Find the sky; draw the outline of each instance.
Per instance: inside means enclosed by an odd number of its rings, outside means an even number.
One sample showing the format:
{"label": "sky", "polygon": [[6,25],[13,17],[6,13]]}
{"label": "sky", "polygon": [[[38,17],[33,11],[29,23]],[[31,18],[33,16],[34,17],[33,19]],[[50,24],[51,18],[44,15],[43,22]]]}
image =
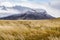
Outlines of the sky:
{"label": "sky", "polygon": [[60,0],[0,0],[0,6],[5,5],[3,6],[11,7],[17,5],[24,6],[36,9],[44,9],[48,12],[47,13],[55,17],[60,17]]}

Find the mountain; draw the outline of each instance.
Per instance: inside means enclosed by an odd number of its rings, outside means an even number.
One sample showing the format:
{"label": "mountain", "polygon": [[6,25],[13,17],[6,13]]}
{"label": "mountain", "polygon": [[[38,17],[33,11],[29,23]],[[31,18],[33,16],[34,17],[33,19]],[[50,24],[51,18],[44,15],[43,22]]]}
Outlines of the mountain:
{"label": "mountain", "polygon": [[1,17],[0,19],[9,20],[21,20],[19,19],[28,20],[33,20],[46,19],[50,19],[54,18],[54,17],[50,15],[45,11],[47,10],[41,9],[34,9],[26,7],[19,6],[16,6],[12,7],[5,7],[7,8],[3,7],[3,10],[7,9],[6,10],[8,9],[12,9],[20,11],[20,13],[15,14],[4,17]]}

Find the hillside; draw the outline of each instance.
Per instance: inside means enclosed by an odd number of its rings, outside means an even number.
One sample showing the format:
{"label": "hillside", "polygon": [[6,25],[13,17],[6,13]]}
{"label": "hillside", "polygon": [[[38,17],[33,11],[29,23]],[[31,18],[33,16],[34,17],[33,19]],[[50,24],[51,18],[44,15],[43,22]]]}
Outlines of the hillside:
{"label": "hillside", "polygon": [[33,20],[35,21],[31,20],[26,21],[28,20],[7,20],[3,21],[5,20],[0,20],[0,40],[60,40],[60,19],[52,19],[48,20]]}

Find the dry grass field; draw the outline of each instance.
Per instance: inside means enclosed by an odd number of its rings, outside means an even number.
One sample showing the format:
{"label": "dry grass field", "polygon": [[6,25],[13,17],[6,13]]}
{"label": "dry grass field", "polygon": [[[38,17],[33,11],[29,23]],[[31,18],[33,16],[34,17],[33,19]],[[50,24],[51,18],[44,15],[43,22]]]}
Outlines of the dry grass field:
{"label": "dry grass field", "polygon": [[0,40],[60,40],[60,19],[51,19],[49,20],[27,20],[29,21],[25,20],[9,20],[7,21],[8,20],[3,21],[5,20],[0,20]]}

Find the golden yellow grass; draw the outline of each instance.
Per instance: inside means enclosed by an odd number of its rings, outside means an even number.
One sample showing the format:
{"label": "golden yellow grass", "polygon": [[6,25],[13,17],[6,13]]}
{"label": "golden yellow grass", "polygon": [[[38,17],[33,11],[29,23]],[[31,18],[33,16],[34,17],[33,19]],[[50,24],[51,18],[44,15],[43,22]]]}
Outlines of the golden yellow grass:
{"label": "golden yellow grass", "polygon": [[3,21],[5,20],[0,20],[0,40],[60,40],[60,19],[51,19],[49,20],[27,20],[29,21],[25,20],[9,20],[7,21],[8,20]]}

